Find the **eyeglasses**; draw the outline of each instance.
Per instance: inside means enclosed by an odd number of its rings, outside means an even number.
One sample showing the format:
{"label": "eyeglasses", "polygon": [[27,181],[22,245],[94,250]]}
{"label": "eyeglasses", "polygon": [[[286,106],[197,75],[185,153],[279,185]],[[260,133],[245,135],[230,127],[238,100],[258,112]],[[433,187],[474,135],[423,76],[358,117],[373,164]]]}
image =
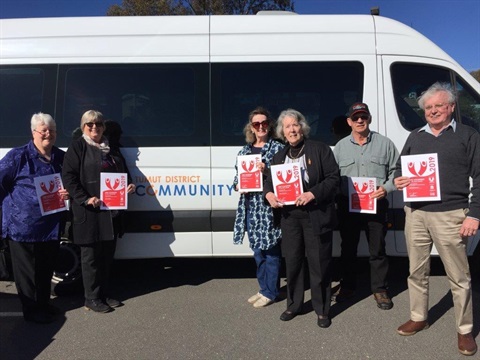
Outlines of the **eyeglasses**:
{"label": "eyeglasses", "polygon": [[370,117],[369,115],[362,115],[358,116],[355,116],[350,119],[355,122],[361,119],[361,120],[366,121],[367,121],[371,118]]}
{"label": "eyeglasses", "polygon": [[33,131],[38,133],[42,135],[42,136],[46,136],[48,134],[46,133],[51,134],[55,134],[56,132],[56,130],[51,129],[48,129],[44,130],[33,130]]}
{"label": "eyeglasses", "polygon": [[267,128],[269,124],[268,120],[265,120],[261,122],[252,122],[251,124],[254,128],[258,130],[260,127]]}
{"label": "eyeglasses", "polygon": [[88,122],[83,125],[86,125],[88,128],[92,129],[94,125],[98,128],[104,127],[104,123],[102,122]]}
{"label": "eyeglasses", "polygon": [[448,104],[450,103],[442,103],[438,104],[425,106],[425,111],[431,111],[434,107],[436,110],[440,110],[446,106],[450,105]]}

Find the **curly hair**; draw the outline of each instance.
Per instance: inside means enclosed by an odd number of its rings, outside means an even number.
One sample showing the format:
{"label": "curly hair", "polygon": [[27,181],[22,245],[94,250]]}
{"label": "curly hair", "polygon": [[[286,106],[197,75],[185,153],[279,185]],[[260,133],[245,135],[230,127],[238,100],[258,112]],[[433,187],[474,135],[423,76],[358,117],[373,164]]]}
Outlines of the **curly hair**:
{"label": "curly hair", "polygon": [[310,132],[310,127],[306,119],[303,114],[296,110],[290,108],[281,112],[277,121],[276,129],[276,133],[277,137],[285,141],[286,141],[283,131],[283,122],[286,117],[290,117],[297,120],[300,126],[301,126],[302,132],[305,138],[307,138]]}
{"label": "curly hair", "polygon": [[454,104],[456,100],[456,94],[451,85],[451,84],[443,82],[437,82],[432,85],[425,91],[421,95],[418,99],[418,104],[421,109],[425,111],[424,105],[425,101],[434,95],[438,92],[445,92],[447,95],[449,104]]}

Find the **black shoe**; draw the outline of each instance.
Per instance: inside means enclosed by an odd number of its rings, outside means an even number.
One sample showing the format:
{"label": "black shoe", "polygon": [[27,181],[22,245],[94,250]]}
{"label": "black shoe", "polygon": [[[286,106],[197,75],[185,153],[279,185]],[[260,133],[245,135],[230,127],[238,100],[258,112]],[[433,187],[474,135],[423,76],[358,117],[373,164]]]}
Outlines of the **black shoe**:
{"label": "black shoe", "polygon": [[115,308],[123,306],[124,304],[118,300],[111,298],[106,298],[104,302],[109,306],[112,308]]}
{"label": "black shoe", "polygon": [[355,291],[347,288],[344,288],[342,287],[334,299],[335,302],[340,303],[352,298],[355,294]]}
{"label": "black shoe", "polygon": [[287,310],[283,312],[280,317],[280,320],[285,321],[289,321],[296,317],[297,315],[298,314],[291,311]]}
{"label": "black shoe", "polygon": [[319,315],[317,321],[317,325],[322,328],[328,328],[331,324],[331,319],[326,315]]}
{"label": "black shoe", "polygon": [[40,324],[46,324],[51,323],[55,321],[55,316],[45,311],[33,311],[35,312],[30,312],[24,313],[24,319],[29,322],[32,322]]}
{"label": "black shoe", "polygon": [[106,304],[100,299],[86,299],[85,302],[85,307],[87,310],[91,310],[95,312],[101,313],[105,313],[109,312],[113,310],[110,306]]}
{"label": "black shoe", "polygon": [[383,310],[388,310],[392,308],[393,307],[393,303],[389,296],[388,296],[386,292],[379,292],[373,294],[376,301],[379,308]]}

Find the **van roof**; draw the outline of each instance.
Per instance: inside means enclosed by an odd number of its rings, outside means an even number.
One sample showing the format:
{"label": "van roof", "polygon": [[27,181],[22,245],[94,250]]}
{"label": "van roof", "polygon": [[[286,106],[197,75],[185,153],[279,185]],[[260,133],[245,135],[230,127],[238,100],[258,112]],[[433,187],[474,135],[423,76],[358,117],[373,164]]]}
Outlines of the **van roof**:
{"label": "van roof", "polygon": [[262,61],[267,58],[271,61],[307,61],[332,56],[338,57],[356,55],[393,55],[418,56],[447,59],[454,62],[448,55],[432,42],[410,27],[389,18],[369,15],[303,15],[289,16],[255,15],[216,15],[212,16],[157,16],[135,17],[93,17],[6,19],[0,20],[0,63],[100,63],[123,62],[127,63],[174,62]]}

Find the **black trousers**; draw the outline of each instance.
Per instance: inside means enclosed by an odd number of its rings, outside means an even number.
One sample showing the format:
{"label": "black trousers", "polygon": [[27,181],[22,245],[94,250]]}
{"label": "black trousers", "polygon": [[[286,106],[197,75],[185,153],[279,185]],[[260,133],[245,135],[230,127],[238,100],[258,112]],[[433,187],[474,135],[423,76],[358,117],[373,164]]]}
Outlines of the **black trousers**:
{"label": "black trousers", "polygon": [[[331,288],[332,242],[332,231],[319,235],[314,235],[308,212],[295,209],[291,211],[283,213],[281,222],[282,234],[282,241],[281,245],[286,264],[287,290],[287,310],[296,313],[300,313],[304,302],[305,282],[305,268],[308,267],[310,283],[312,306],[317,315],[328,315],[330,310]],[[308,261],[304,261],[306,257]],[[307,267],[305,263],[309,263]]]}
{"label": "black trousers", "polygon": [[388,205],[388,200],[382,199],[377,201],[377,214],[350,213],[348,210],[348,198],[342,197],[337,202],[338,208],[339,228],[342,241],[341,244],[341,273],[342,277],[341,286],[348,289],[356,290],[356,263],[358,246],[360,238],[361,231],[364,230],[368,241],[370,257],[369,259],[370,267],[371,290],[373,293],[377,292],[386,291],[388,286],[387,277],[389,266],[385,248],[386,225]]}
{"label": "black trousers", "polygon": [[81,245],[81,255],[82,273],[85,299],[91,300],[96,299],[103,299],[109,296],[109,291],[108,287],[111,267],[113,260],[116,247],[116,240],[110,240],[108,241],[101,241],[85,245]]}
{"label": "black trousers", "polygon": [[24,315],[37,311],[45,311],[50,299],[51,289],[51,280],[59,249],[59,241],[33,242],[20,242],[9,240],[9,244],[12,262],[13,274],[18,293],[22,306]]}

